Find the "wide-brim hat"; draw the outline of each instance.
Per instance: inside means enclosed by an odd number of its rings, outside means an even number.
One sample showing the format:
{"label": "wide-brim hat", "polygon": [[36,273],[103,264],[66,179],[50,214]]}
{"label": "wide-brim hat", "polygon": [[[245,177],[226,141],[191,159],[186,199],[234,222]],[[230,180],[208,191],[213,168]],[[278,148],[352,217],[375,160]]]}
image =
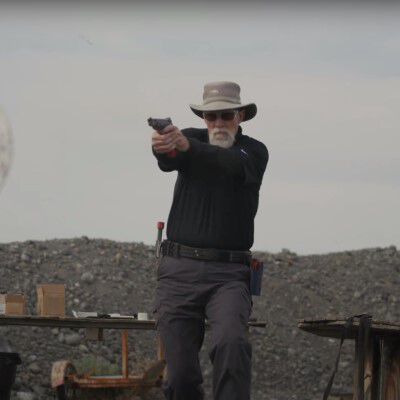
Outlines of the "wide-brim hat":
{"label": "wide-brim hat", "polygon": [[203,105],[198,105],[190,104],[190,108],[195,114],[201,118],[203,118],[203,112],[237,109],[244,110],[245,112],[243,122],[251,119],[257,114],[257,106],[253,103],[242,104],[240,98],[240,86],[233,82],[222,81],[220,82],[213,82],[205,84],[203,96]]}

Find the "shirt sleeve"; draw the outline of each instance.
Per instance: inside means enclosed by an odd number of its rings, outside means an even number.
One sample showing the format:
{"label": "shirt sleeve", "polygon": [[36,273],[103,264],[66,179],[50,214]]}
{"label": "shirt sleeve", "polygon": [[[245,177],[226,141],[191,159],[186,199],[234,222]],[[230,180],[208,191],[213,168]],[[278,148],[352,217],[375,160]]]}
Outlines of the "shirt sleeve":
{"label": "shirt sleeve", "polygon": [[267,148],[263,143],[256,141],[248,141],[236,145],[227,149],[201,142],[193,138],[188,138],[191,146],[187,152],[191,159],[191,164],[199,170],[203,170],[205,174],[209,171],[216,173],[220,172],[236,178],[245,184],[261,184],[264,173],[268,162],[269,156]]}
{"label": "shirt sleeve", "polygon": [[180,171],[180,170],[184,169],[185,164],[186,154],[185,152],[177,152],[177,155],[174,157],[170,157],[166,154],[160,154],[155,152],[153,148],[152,149],[153,154],[156,158],[158,163],[159,168],[163,171],[166,172],[170,172],[176,170]]}

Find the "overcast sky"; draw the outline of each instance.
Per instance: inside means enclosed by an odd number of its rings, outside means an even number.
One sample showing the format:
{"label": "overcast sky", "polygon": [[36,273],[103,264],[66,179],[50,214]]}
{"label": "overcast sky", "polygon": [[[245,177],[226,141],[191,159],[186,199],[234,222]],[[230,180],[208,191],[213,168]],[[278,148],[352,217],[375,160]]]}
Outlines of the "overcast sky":
{"label": "overcast sky", "polygon": [[242,101],[257,103],[258,116],[242,125],[244,133],[264,142],[270,150],[270,161],[264,178],[257,217],[254,249],[272,251],[288,248],[301,254],[317,253],[392,245],[400,246],[400,155],[400,23],[400,8],[390,3],[323,7],[310,3],[275,5],[258,3],[190,6],[178,5],[140,6],[126,3],[73,5],[31,2],[18,5],[0,4],[0,105],[7,113],[13,127],[15,144],[13,165],[0,197],[0,242],[83,236],[154,244],[157,220],[167,220],[176,175],[159,172],[150,150],[151,129],[145,123],[149,116],[170,116],[178,127],[202,127],[204,123],[189,110],[188,103],[201,103],[204,82],[231,79],[242,86]]}

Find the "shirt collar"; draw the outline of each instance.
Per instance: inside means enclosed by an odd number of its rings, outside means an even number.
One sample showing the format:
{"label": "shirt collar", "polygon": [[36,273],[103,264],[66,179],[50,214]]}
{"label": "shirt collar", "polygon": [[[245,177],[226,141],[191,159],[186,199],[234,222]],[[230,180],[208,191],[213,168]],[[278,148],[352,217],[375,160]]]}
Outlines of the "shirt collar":
{"label": "shirt collar", "polygon": [[242,129],[240,125],[239,125],[237,133],[235,137],[235,142],[236,142],[243,136],[242,131]]}

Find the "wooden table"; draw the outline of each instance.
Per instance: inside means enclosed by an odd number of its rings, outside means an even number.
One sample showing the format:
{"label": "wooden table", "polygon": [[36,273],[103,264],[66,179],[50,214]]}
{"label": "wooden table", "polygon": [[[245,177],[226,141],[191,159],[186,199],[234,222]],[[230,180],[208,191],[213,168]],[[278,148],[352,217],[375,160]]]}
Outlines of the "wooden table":
{"label": "wooden table", "polygon": [[[124,330],[122,337],[122,361],[124,374],[128,375],[128,363],[127,359],[128,355],[128,335],[127,330],[131,329],[138,330],[156,330],[156,320],[138,320],[131,318],[86,318],[64,317],[23,316],[10,316],[0,315],[0,325],[29,326],[43,327],[74,328],[84,328],[90,330],[98,330],[101,337],[102,329],[120,329]],[[248,327],[265,328],[266,322],[248,321]],[[164,349],[159,339],[157,345],[158,358],[161,359],[164,357]],[[205,328],[209,328],[208,323]]]}
{"label": "wooden table", "polygon": [[[57,391],[59,399],[71,399],[75,398],[75,390],[79,389],[84,390],[104,388],[133,388],[138,394],[142,390],[161,385],[161,382],[166,373],[165,366],[165,355],[161,340],[157,336],[157,360],[140,375],[129,375],[128,352],[128,329],[143,330],[156,330],[156,320],[138,320],[131,318],[86,318],[64,317],[20,316],[8,316],[0,315],[0,326],[4,325],[69,328],[83,328],[92,333],[96,333],[95,337],[101,338],[103,329],[117,329],[122,330],[122,374],[117,376],[112,376],[103,377],[87,375],[83,376],[78,376],[72,363],[67,360],[56,361],[53,365],[51,379],[52,387]],[[265,322],[249,321],[248,327],[264,328],[266,324]],[[205,328],[209,328],[208,323]]]}
{"label": "wooden table", "polygon": [[[121,340],[122,342],[122,375],[114,379],[109,378],[101,380],[99,379],[94,380],[91,376],[84,377],[87,385],[108,385],[112,384],[116,386],[131,385],[141,384],[143,380],[141,375],[140,377],[130,375],[129,370],[129,362],[128,357],[129,353],[128,338],[128,330],[132,329],[137,330],[155,330],[156,325],[154,320],[138,320],[131,318],[86,318],[64,317],[24,316],[20,316],[0,315],[0,326],[27,326],[56,328],[71,328],[86,329],[87,333],[99,339],[102,338],[104,329],[113,329],[122,330]],[[65,371],[71,364],[68,360],[64,360],[53,363],[52,374],[51,378],[53,387],[61,386],[65,378]],[[164,352],[160,340],[157,340],[157,360],[160,361],[164,360]]]}
{"label": "wooden table", "polygon": [[[360,321],[357,317],[351,323],[347,323],[347,318],[339,318],[337,319],[309,319],[299,321],[298,327],[303,330],[324,337],[349,339],[355,341],[355,358],[353,394],[353,400],[400,400],[400,323],[383,321],[371,320],[371,325],[367,337],[363,338],[364,345],[361,349],[359,345]],[[363,368],[359,367],[361,360]],[[360,355],[363,355],[362,360]]]}

